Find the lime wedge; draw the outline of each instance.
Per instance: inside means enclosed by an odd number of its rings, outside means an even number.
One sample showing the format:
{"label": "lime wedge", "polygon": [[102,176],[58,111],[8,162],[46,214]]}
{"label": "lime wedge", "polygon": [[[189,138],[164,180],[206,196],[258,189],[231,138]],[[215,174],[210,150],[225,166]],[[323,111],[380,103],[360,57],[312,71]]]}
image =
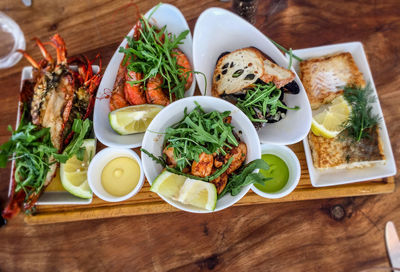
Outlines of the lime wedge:
{"label": "lime wedge", "polygon": [[215,209],[217,201],[217,191],[215,185],[211,183],[187,178],[181,189],[179,194],[178,201],[179,201],[185,204],[189,204],[199,208],[205,209],[211,211]]}
{"label": "lime wedge", "polygon": [[167,171],[164,171],[154,180],[150,190],[153,192],[161,194],[161,195],[166,197],[175,199],[179,197],[179,192],[186,179],[186,177],[179,175],[177,175]]}
{"label": "lime wedge", "polygon": [[60,165],[60,174],[61,182],[65,190],[74,195],[81,198],[92,198],[92,192],[89,186],[87,179],[87,172],[90,160],[91,160],[95,153],[96,145],[96,141],[93,139],[85,139],[82,145],[85,149],[84,157],[83,161],[78,160],[76,156],[74,156],[64,163]]}
{"label": "lime wedge", "polygon": [[124,135],[144,132],[147,128],[156,115],[163,109],[163,106],[152,104],[145,104],[141,105],[138,105],[126,107],[113,111],[109,113],[109,121],[112,128],[115,131],[119,134]]}
{"label": "lime wedge", "polygon": [[345,125],[349,118],[351,113],[351,107],[349,103],[345,100],[343,96],[339,96],[332,101],[328,108],[314,116],[313,117],[311,129],[314,134],[318,136],[322,136],[326,138],[333,138],[337,136],[345,128],[344,124]]}

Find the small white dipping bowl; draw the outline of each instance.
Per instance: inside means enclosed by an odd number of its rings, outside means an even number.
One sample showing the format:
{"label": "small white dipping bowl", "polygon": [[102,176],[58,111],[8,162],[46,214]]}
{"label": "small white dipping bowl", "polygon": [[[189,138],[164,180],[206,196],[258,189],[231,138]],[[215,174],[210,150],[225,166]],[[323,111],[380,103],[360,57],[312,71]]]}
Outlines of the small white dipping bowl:
{"label": "small white dipping bowl", "polygon": [[[164,133],[167,128],[175,124],[183,118],[185,107],[190,113],[196,106],[195,101],[207,112],[216,110],[220,112],[227,111],[231,111],[233,129],[238,134],[240,138],[247,146],[247,155],[245,163],[261,158],[261,153],[258,135],[252,123],[242,111],[232,104],[222,99],[209,96],[195,96],[178,100],[164,108],[151,122],[145,133],[142,147],[157,157],[162,155],[164,140]],[[151,184],[162,171],[163,167],[155,162],[147,155],[142,152],[143,167],[147,180]],[[218,200],[216,207],[214,212],[224,209],[231,206],[242,198],[250,188],[250,184],[242,188],[238,195],[234,196],[228,193]],[[209,213],[210,211],[200,209],[193,206],[187,205],[160,195],[160,197],[173,206],[184,211],[196,213]]]}
{"label": "small white dipping bowl", "polygon": [[[112,202],[116,202],[123,201],[130,198],[139,192],[143,185],[144,181],[144,174],[140,158],[137,153],[129,149],[117,148],[105,148],[96,154],[90,163],[88,170],[88,182],[90,187],[94,193],[100,198],[105,201]],[[140,175],[138,183],[134,189],[129,193],[123,196],[114,196],[105,191],[103,187],[101,182],[101,178],[102,172],[105,166],[112,160],[121,157],[128,157],[136,160],[139,165]]]}
{"label": "small white dipping bowl", "polygon": [[276,156],[282,159],[286,164],[288,168],[289,172],[289,176],[287,184],[280,190],[276,192],[272,193],[267,193],[260,190],[253,185],[251,186],[251,190],[260,196],[267,198],[274,199],[281,198],[288,195],[295,189],[299,182],[301,171],[300,164],[298,159],[294,152],[289,148],[285,146],[267,144],[263,144],[261,147],[261,151],[262,155],[267,154],[271,154]]}

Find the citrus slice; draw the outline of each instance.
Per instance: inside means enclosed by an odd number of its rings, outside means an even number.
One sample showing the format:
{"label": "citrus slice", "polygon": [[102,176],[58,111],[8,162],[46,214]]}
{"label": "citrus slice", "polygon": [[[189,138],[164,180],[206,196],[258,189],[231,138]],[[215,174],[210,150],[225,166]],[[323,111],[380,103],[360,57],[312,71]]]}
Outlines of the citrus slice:
{"label": "citrus slice", "polygon": [[175,199],[179,197],[179,192],[186,179],[186,177],[179,175],[177,175],[167,171],[164,171],[154,180],[150,190],[163,196]]}
{"label": "citrus slice", "polygon": [[92,192],[89,186],[87,179],[87,172],[90,160],[91,160],[95,153],[96,145],[96,141],[93,139],[85,139],[83,142],[82,147],[85,147],[84,158],[81,162],[75,155],[64,163],[60,164],[60,174],[61,182],[65,190],[74,195],[81,198],[92,198]]}
{"label": "citrus slice", "polygon": [[141,105],[138,105],[126,107],[113,111],[109,113],[109,121],[112,128],[115,131],[119,134],[124,135],[144,132],[147,128],[156,115],[163,109],[163,106],[152,104],[145,104]]}
{"label": "citrus slice", "polygon": [[215,209],[217,201],[217,191],[215,185],[211,183],[193,179],[187,178],[180,191],[179,196],[177,200],[185,204],[189,204],[199,208],[205,209],[211,211]]}
{"label": "citrus slice", "polygon": [[322,136],[326,138],[333,138],[337,136],[345,127],[345,125],[348,120],[350,116],[351,111],[351,107],[349,103],[345,100],[343,96],[339,96],[332,101],[328,108],[314,116],[313,117],[311,129],[314,134],[318,136]]}

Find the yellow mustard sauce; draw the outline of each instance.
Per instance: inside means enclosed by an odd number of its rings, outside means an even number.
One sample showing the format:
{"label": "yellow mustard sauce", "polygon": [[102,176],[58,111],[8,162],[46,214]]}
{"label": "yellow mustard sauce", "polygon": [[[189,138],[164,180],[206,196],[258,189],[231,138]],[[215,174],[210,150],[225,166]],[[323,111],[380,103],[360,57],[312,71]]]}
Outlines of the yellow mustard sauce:
{"label": "yellow mustard sauce", "polygon": [[140,175],[140,169],[139,165],[137,161],[131,158],[127,157],[120,157],[112,160],[103,168],[101,176],[101,181],[102,185],[106,192],[114,196],[123,196],[128,194],[135,188],[138,183]]}

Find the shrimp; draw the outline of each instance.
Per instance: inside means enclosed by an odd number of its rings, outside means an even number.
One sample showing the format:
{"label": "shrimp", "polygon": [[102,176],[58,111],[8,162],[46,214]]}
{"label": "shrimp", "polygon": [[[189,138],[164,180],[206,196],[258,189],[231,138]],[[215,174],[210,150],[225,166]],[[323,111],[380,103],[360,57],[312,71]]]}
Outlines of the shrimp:
{"label": "shrimp", "polygon": [[156,104],[160,105],[167,106],[170,102],[168,98],[163,91],[161,87],[163,82],[162,76],[158,73],[156,76],[149,79],[147,83],[147,87],[146,94],[147,102],[152,104]]}
{"label": "shrimp", "polygon": [[228,175],[232,173],[238,169],[243,163],[246,158],[247,152],[247,147],[245,143],[241,142],[240,142],[238,146],[231,149],[230,153],[226,154],[225,159],[225,164],[229,159],[229,158],[233,157],[233,160],[226,172]]}
{"label": "shrimp", "polygon": [[193,76],[191,68],[191,65],[186,55],[181,51],[175,48],[173,56],[175,56],[177,61],[177,64],[179,68],[180,74],[180,76],[185,78],[186,79],[185,90],[188,90],[192,84],[193,80]]}
{"label": "shrimp", "polygon": [[193,161],[191,169],[191,174],[200,177],[206,177],[210,175],[212,171],[213,165],[213,155],[211,154],[207,154],[204,152],[202,152],[199,157],[199,162]]}
{"label": "shrimp", "polygon": [[147,103],[145,94],[144,92],[141,84],[132,84],[127,81],[134,81],[141,80],[142,78],[142,74],[134,71],[130,71],[125,74],[125,78],[124,91],[125,97],[128,102],[133,105],[138,105],[145,104]]}
{"label": "shrimp", "polygon": [[[228,179],[228,174],[225,172],[220,175],[220,176],[215,179],[211,181],[210,182],[214,184],[217,190],[217,194],[221,194],[221,193],[224,189],[227,183]],[[214,173],[216,169],[214,169],[213,171]]]}
{"label": "shrimp", "polygon": [[126,67],[122,65],[122,62],[118,70],[116,80],[114,84],[114,86],[110,99],[110,110],[112,111],[129,105],[125,98],[124,89]]}

